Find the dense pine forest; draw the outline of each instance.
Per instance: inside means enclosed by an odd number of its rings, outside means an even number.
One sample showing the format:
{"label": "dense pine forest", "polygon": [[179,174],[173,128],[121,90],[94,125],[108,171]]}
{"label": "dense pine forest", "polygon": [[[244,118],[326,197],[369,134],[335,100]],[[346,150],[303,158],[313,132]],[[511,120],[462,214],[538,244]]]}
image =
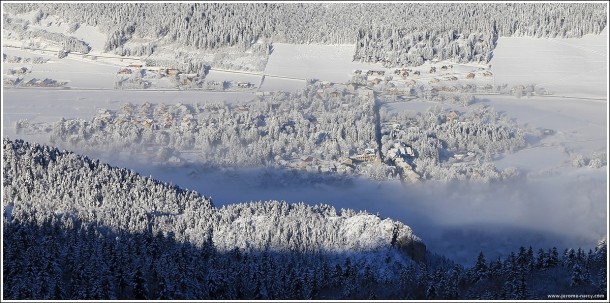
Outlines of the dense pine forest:
{"label": "dense pine forest", "polygon": [[3,195],[4,299],[376,299],[547,299],[546,294],[561,293],[604,294],[606,289],[606,243],[602,240],[594,250],[544,248],[523,248],[504,259],[489,260],[481,253],[474,266],[465,267],[427,251],[422,241],[403,223],[348,209],[337,210],[327,205],[311,206],[274,201],[246,203],[217,208],[204,196],[72,153],[41,145],[4,138],[3,143]]}

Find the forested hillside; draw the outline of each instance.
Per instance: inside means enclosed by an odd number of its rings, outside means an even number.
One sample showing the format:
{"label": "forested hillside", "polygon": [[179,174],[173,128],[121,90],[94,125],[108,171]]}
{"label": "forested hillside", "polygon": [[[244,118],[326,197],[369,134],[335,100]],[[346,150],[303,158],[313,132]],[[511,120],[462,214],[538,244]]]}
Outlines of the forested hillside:
{"label": "forested hillside", "polygon": [[160,43],[173,42],[198,49],[215,49],[234,46],[243,50],[252,49],[259,51],[271,42],[338,44],[356,44],[354,59],[370,62],[382,62],[388,66],[418,65],[429,59],[451,59],[459,62],[486,61],[490,60],[497,36],[578,37],[588,33],[599,33],[606,25],[606,4],[596,3],[565,3],[442,4],[386,3],[320,4],[316,3],[298,4],[254,4],[203,3],[181,4],[117,4],[111,3],[97,4],[62,4],[4,4],[8,12],[18,13],[36,11],[36,20],[49,15],[56,15],[77,27],[81,23],[100,27],[101,32],[108,33],[105,50],[124,54],[123,45],[133,38],[147,38],[152,42],[132,51],[142,55],[150,55]]}
{"label": "forested hillside", "polygon": [[[11,298],[142,298],[132,283],[145,283],[149,289],[146,298],[163,297],[162,287],[174,287],[167,291],[175,298],[250,298],[252,294],[231,295],[230,291],[243,290],[232,279],[247,279],[244,283],[253,290],[268,279],[276,284],[264,284],[269,290],[280,291],[273,297],[286,298],[285,290],[298,275],[304,282],[321,281],[330,283],[330,278],[321,280],[311,275],[326,264],[328,268],[355,261],[349,287],[359,288],[355,284],[366,265],[374,276],[388,275],[386,279],[397,279],[395,268],[425,259],[425,245],[404,224],[365,213],[342,209],[338,212],[329,205],[311,206],[274,201],[239,204],[216,209],[211,200],[196,193],[140,176],[129,170],[111,167],[90,159],[49,147],[5,139],[3,165],[4,207],[5,297]],[[215,283],[230,289],[208,290],[198,287],[208,283]],[[183,280],[167,275],[191,275],[183,285],[168,285]],[[235,263],[236,258],[248,265],[242,268]],[[316,286],[321,290],[332,287],[324,284]],[[243,276],[238,270],[249,271],[249,276]],[[265,265],[271,268],[247,268]],[[159,279],[167,279],[162,286]]]}
{"label": "forested hillside", "polygon": [[376,299],[545,299],[551,293],[585,293],[604,296],[606,288],[606,243],[602,240],[595,250],[565,249],[562,254],[555,248],[538,250],[522,248],[505,259],[487,260],[482,253],[473,267],[463,267],[439,256],[427,252],[422,242],[402,223],[348,210],[337,211],[329,205],[311,206],[274,201],[238,204],[216,209],[210,200],[195,193],[64,151],[5,138],[3,161],[3,251],[4,299]]}

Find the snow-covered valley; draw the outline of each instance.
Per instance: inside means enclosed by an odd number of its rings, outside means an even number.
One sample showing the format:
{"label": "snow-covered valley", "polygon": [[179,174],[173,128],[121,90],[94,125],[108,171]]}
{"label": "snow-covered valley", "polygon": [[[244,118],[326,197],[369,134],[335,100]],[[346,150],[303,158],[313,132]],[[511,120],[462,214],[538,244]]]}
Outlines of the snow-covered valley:
{"label": "snow-covered valley", "polygon": [[[176,167],[156,167],[136,164],[130,160],[121,161],[115,157],[98,155],[102,161],[118,166],[134,169],[138,172],[211,196],[217,206],[246,201],[285,200],[290,202],[327,203],[339,208],[350,208],[366,210],[407,223],[421,236],[431,249],[463,263],[472,263],[478,251],[487,251],[492,257],[525,245],[537,247],[558,246],[591,246],[605,235],[607,168],[572,167],[573,158],[578,154],[589,157],[595,153],[605,153],[607,144],[607,102],[599,100],[582,100],[553,96],[516,98],[511,96],[482,95],[480,103],[494,108],[533,129],[552,129],[554,134],[530,143],[526,149],[493,160],[500,168],[517,167],[523,175],[520,181],[471,187],[448,184],[418,184],[403,186],[396,182],[380,182],[358,178],[353,185],[338,187],[319,184],[298,186],[294,184],[261,187],[260,171],[232,169],[228,172],[199,171],[196,166]],[[38,89],[4,89],[3,136],[22,138],[41,143],[48,143],[48,137],[14,133],[15,122],[22,119],[35,123],[47,122],[52,123],[62,118],[90,119],[100,108],[117,109],[124,103],[140,104],[147,102],[168,104],[218,102],[232,103],[253,100],[255,94],[244,92],[151,91],[80,90],[76,88],[68,90]],[[405,102],[404,106],[390,105],[397,110],[421,110],[416,103]],[[491,63],[494,67],[506,64],[502,56],[496,55]],[[547,39],[547,48],[555,48],[559,39]],[[351,66],[339,66],[331,70],[342,70],[347,75],[351,70]],[[598,69],[593,78],[603,79],[606,70]],[[518,65],[510,64],[516,70],[528,70],[529,64]],[[599,84],[591,93],[598,97],[602,91]],[[574,223],[574,228],[564,228],[563,223],[567,220]],[[574,90],[571,97],[590,97]],[[507,51],[500,42],[497,51],[501,54]],[[504,75],[501,70],[495,73],[496,79],[503,79]],[[583,83],[588,83],[588,78],[579,78]],[[596,53],[585,53],[593,57],[598,57]],[[540,220],[540,216],[547,216],[549,220]],[[575,78],[564,81],[574,84]],[[507,237],[521,240],[506,241]]]}
{"label": "snow-covered valley", "polygon": [[[403,223],[428,250],[466,267],[474,266],[480,253],[489,261],[504,259],[521,247],[589,250],[608,237],[608,28],[598,34],[587,34],[580,38],[498,37],[490,62],[461,62],[449,60],[430,60],[419,66],[389,67],[379,63],[354,61],[355,44],[323,44],[269,43],[269,51],[251,50],[240,54],[237,46],[226,53],[198,49],[182,67],[171,68],[168,62],[184,60],[191,48],[160,41],[153,61],[150,56],[121,56],[104,50],[107,35],[95,27],[83,24],[75,29],[55,16],[46,16],[29,29],[76,37],[92,47],[88,54],[73,52],[61,57],[61,47],[40,37],[27,42],[3,35],[2,137],[63,148],[93,159],[199,193],[217,208],[219,223],[214,240],[229,251],[233,240],[243,250],[272,235],[265,212],[249,218],[244,202],[282,201],[316,207],[321,204],[378,215],[332,223],[333,217],[324,223],[345,233],[341,248],[395,244],[388,219]],[[192,226],[181,231],[195,243],[205,243],[205,238]],[[18,198],[3,191],[3,207],[9,214]],[[150,45],[152,39],[134,39],[124,49]],[[235,209],[241,217],[227,224],[222,217]],[[37,17],[34,12],[11,15],[26,21]],[[299,232],[312,234],[306,223],[297,219]],[[241,235],[237,229],[250,224],[256,227]],[[255,241],[243,240],[263,226]],[[449,131],[466,135],[452,141]]]}

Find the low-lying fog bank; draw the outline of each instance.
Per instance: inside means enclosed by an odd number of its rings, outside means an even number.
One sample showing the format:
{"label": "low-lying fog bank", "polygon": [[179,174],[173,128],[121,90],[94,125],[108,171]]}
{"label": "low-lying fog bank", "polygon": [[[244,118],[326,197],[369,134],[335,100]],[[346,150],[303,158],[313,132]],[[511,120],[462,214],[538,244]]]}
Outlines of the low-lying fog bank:
{"label": "low-lying fog bank", "polygon": [[250,201],[281,200],[313,204],[326,203],[338,208],[349,208],[366,211],[401,221],[412,228],[423,240],[431,251],[444,255],[464,264],[473,264],[479,252],[483,251],[488,258],[496,258],[506,252],[516,250],[521,246],[547,249],[555,246],[561,250],[570,247],[592,248],[606,233],[606,169],[566,169],[558,174],[534,178],[531,177],[509,182],[486,184],[451,184],[430,182],[403,185],[399,182],[382,182],[360,179],[348,181],[336,178],[318,179],[318,183],[306,183],[320,176],[301,176],[298,182],[268,177],[264,182],[261,170],[199,171],[189,168],[168,168],[132,167],[141,174],[147,175],[191,189],[212,197],[215,206]]}

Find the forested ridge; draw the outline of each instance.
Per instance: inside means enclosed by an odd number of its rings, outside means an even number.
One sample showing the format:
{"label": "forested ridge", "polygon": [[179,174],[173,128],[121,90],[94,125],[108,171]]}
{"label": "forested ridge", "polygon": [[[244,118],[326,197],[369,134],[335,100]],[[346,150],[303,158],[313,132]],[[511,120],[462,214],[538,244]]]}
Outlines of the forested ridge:
{"label": "forested ridge", "polygon": [[[425,259],[425,246],[409,227],[401,223],[362,212],[345,209],[338,211],[327,205],[312,206],[275,201],[245,203],[215,208],[211,200],[196,193],[140,176],[132,171],[103,164],[98,161],[46,146],[5,139],[3,143],[4,228],[5,276],[5,296],[9,298],[39,298],[47,296],[57,298],[55,291],[66,294],[60,298],[91,298],[88,292],[100,287],[92,282],[93,277],[127,274],[133,280],[134,269],[141,268],[140,277],[153,285],[156,263],[167,265],[161,257],[184,258],[177,262],[203,258],[211,268],[189,267],[187,273],[197,273],[179,293],[173,288],[173,298],[237,298],[227,294],[200,293],[196,288],[205,278],[221,284],[213,270],[217,267],[222,278],[230,274],[221,270],[237,270],[237,266],[217,263],[228,262],[241,253],[254,257],[266,254],[279,255],[271,261],[281,274],[302,274],[319,266],[352,261],[364,266],[368,264],[379,274],[398,264],[404,265]],[[101,297],[138,298],[130,284],[118,289],[121,280],[103,281],[96,278],[97,283],[113,284]],[[103,259],[109,267],[83,268],[90,258]],[[33,244],[48,243],[53,248],[42,254],[33,252]],[[150,252],[152,238],[157,240],[164,254]],[[111,255],[125,262],[113,267],[108,262]],[[285,289],[291,282],[276,276],[277,283],[286,283],[277,289]],[[215,252],[219,258],[197,255],[207,250]],[[136,251],[116,251],[116,244]],[[91,290],[78,289],[75,283],[84,283],[83,287]],[[66,255],[70,256],[68,261],[61,261]],[[175,266],[166,272],[176,272]],[[190,266],[190,261],[179,266]],[[85,276],[74,276],[75,271]],[[360,274],[354,270],[354,279]],[[366,258],[370,254],[379,258]],[[79,244],[87,247],[73,247]],[[175,252],[172,247],[181,248]],[[248,282],[255,283],[258,278]]]}
{"label": "forested ridge", "polygon": [[523,247],[504,259],[489,260],[481,253],[473,267],[465,267],[427,251],[422,242],[402,223],[347,209],[338,212],[330,205],[311,206],[274,201],[245,203],[215,208],[210,199],[193,192],[68,152],[46,146],[5,138],[3,142],[3,279],[4,299],[458,299],[544,299],[551,293],[584,293],[602,295],[606,294],[606,244],[603,240],[593,249],[536,249]]}
{"label": "forested ridge", "polygon": [[132,38],[148,38],[155,41],[136,50],[143,55],[149,55],[156,50],[157,43],[172,42],[197,49],[215,49],[227,47],[237,47],[243,50],[259,48],[272,42],[338,44],[356,44],[354,60],[373,62],[382,62],[388,66],[419,65],[430,59],[449,59],[459,62],[490,61],[497,37],[502,36],[562,37],[578,37],[590,33],[597,34],[605,28],[607,21],[605,3],[464,3],[457,4],[393,3],[343,3],[339,4],[319,3],[238,3],[186,3],[144,4],[140,3],[118,4],[110,3],[68,4],[27,4],[15,3],[4,6],[7,11],[17,13],[36,11],[36,20],[49,15],[56,15],[67,22],[97,26],[103,32],[108,34],[105,50],[123,53],[122,46]]}

